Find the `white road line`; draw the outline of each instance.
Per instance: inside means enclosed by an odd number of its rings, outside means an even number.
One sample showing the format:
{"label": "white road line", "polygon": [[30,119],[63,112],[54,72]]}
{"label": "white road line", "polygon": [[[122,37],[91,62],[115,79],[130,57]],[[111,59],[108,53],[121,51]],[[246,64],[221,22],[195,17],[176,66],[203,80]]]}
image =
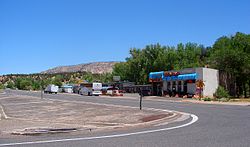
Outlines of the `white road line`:
{"label": "white road line", "polygon": [[0,105],[4,119],[10,118],[6,115],[6,114],[2,106]]}
{"label": "white road line", "polygon": [[13,106],[24,105],[31,104],[44,103],[48,103],[44,101],[39,101],[41,102],[32,102],[22,103],[8,104],[4,106]]}
{"label": "white road line", "polygon": [[0,144],[0,146],[7,146],[24,145],[40,144],[47,143],[64,142],[75,141],[90,140],[99,139],[114,138],[119,137],[123,137],[127,136],[136,135],[152,133],[163,131],[171,130],[185,127],[190,125],[198,121],[198,117],[196,115],[192,114],[191,113],[192,120],[188,123],[178,126],[166,128],[153,130],[144,131],[131,133],[118,134],[114,135],[100,136],[93,137],[75,138],[70,138],[54,140],[37,141],[31,142],[26,142],[12,143]]}
{"label": "white road line", "polygon": [[14,98],[12,97],[6,96],[8,97],[1,97],[0,100],[9,99],[10,98]]}

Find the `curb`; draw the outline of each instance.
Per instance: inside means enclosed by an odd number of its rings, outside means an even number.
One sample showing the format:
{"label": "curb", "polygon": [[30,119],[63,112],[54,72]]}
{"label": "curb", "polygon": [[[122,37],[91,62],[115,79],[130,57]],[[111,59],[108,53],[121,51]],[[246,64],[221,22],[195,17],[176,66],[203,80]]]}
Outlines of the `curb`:
{"label": "curb", "polygon": [[209,101],[208,102],[193,100],[182,100],[182,102],[187,102],[196,104],[200,104],[215,105],[221,105],[236,106],[250,106],[250,103],[248,102],[244,103],[240,103],[228,102],[223,102]]}

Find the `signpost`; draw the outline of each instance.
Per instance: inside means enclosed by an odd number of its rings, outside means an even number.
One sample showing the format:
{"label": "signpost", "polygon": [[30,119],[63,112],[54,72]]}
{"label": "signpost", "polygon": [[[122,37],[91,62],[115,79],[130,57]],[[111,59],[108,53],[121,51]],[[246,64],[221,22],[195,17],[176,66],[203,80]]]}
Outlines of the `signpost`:
{"label": "signpost", "polygon": [[141,88],[140,90],[140,94],[139,92],[140,98],[140,110],[142,110],[142,100],[143,94]]}
{"label": "signpost", "polygon": [[41,87],[41,99],[43,99],[43,89]]}
{"label": "signpost", "polygon": [[113,81],[118,82],[120,81],[120,76],[113,76]]}
{"label": "signpost", "polygon": [[41,99],[43,99],[43,86],[42,85],[40,86],[41,90]]}
{"label": "signpost", "polygon": [[202,80],[197,80],[196,82],[196,86],[199,91],[199,96],[200,100],[202,96],[202,94],[201,94],[203,89],[205,86],[204,81]]}

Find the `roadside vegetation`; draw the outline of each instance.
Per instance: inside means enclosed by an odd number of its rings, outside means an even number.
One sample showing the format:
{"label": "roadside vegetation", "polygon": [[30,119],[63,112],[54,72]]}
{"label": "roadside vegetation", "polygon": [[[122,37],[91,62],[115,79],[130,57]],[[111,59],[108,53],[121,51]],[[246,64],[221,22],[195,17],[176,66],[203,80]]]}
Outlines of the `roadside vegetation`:
{"label": "roadside vegetation", "polygon": [[223,89],[225,88],[221,86],[219,86],[216,91],[215,93],[215,97],[219,99],[224,98],[229,98],[229,94],[227,90]]}
{"label": "roadside vegetation", "polygon": [[23,74],[19,74],[3,75],[4,79],[0,84],[0,90],[2,84],[2,88],[6,87],[7,88],[13,89],[28,90],[40,90],[41,88],[45,88],[46,86],[50,84],[54,84],[58,86],[62,86],[64,84],[74,84],[84,82],[88,82],[99,81],[103,83],[111,82],[112,78],[112,77],[111,73],[99,74],[93,74],[86,72],[78,72],[74,73],[70,73],[50,74],[27,74],[29,75]]}
{"label": "roadside vegetation", "polygon": [[1,82],[0,84],[0,89],[4,89],[5,88],[3,84]]}

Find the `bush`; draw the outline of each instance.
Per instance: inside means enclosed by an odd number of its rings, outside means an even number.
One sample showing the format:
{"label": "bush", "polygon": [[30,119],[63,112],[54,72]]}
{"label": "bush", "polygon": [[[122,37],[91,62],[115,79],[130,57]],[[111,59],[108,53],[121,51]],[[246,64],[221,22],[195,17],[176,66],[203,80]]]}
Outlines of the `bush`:
{"label": "bush", "polygon": [[220,98],[218,99],[223,98],[229,98],[229,94],[227,90],[223,89],[225,88],[221,86],[219,86],[216,91],[215,93],[215,97]]}
{"label": "bush", "polygon": [[218,101],[223,102],[227,102],[231,99],[227,98],[221,98],[219,99],[218,100]]}
{"label": "bush", "polygon": [[23,79],[22,81],[21,79],[20,85],[20,89],[23,90],[31,90],[32,88],[32,81],[28,79]]}
{"label": "bush", "polygon": [[40,88],[40,83],[37,81],[33,81],[32,84],[32,90],[39,90]]}
{"label": "bush", "polygon": [[211,101],[211,98],[205,98],[202,100],[207,101]]}
{"label": "bush", "polygon": [[0,84],[0,89],[4,89],[5,88],[3,84],[1,82]]}
{"label": "bush", "polygon": [[12,89],[16,88],[15,87],[15,85],[12,81],[8,81],[7,84],[7,86],[5,87]]}
{"label": "bush", "polygon": [[20,84],[22,80],[22,78],[18,78],[16,79],[15,79],[14,83],[14,87],[18,88],[16,89],[21,89],[21,85]]}

